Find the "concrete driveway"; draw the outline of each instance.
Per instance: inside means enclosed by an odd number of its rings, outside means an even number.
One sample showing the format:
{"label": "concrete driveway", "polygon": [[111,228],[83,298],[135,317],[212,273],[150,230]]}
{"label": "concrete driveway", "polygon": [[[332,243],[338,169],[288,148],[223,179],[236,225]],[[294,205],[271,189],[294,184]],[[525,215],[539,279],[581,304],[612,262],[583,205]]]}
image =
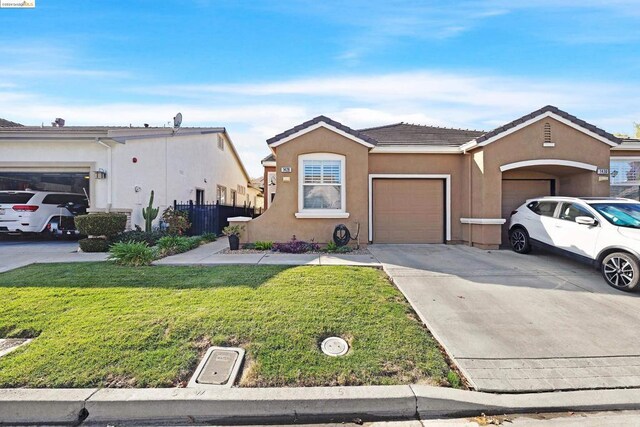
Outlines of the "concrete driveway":
{"label": "concrete driveway", "polygon": [[484,391],[510,392],[625,387],[640,387],[640,295],[623,293],[608,286],[597,272],[589,267],[554,255],[541,253],[519,255],[507,250],[487,251],[460,245],[373,245],[368,248],[381,262],[387,272],[474,388]]}
{"label": "concrete driveway", "polygon": [[0,241],[0,273],[34,263],[73,262],[102,261],[108,255],[100,253],[78,253],[78,243],[75,241],[67,241],[63,240],[57,241],[41,240],[33,238],[16,238],[12,237],[8,238],[3,237]]}

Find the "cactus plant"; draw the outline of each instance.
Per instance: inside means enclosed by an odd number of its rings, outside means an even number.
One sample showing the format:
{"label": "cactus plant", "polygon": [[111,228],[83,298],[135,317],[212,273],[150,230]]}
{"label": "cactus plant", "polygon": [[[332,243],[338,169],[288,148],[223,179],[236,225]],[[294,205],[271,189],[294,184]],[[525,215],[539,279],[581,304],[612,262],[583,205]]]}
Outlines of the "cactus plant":
{"label": "cactus plant", "polygon": [[152,224],[153,220],[157,217],[159,212],[159,208],[153,208],[152,206],[154,199],[154,192],[152,189],[150,196],[149,204],[147,208],[142,209],[143,218],[145,219],[145,232],[152,232]]}

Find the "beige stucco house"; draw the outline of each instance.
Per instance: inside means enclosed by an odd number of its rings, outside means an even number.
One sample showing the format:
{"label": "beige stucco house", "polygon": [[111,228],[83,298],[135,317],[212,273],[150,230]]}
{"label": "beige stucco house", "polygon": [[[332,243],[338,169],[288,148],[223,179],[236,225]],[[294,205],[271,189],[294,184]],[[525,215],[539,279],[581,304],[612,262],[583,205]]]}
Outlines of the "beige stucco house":
{"label": "beige stucco house", "polygon": [[505,222],[511,212],[528,198],[545,195],[598,196],[637,194],[640,181],[634,165],[640,166],[640,140],[624,140],[552,106],[547,106],[489,132],[413,125],[402,123],[366,129],[355,130],[322,115],[267,140],[272,156],[264,159],[266,212],[255,220],[245,220],[244,241],[285,241],[293,237],[325,243],[330,241],[336,224],[346,224],[352,234],[360,227],[360,243],[464,243],[483,248],[495,248],[505,241]]}

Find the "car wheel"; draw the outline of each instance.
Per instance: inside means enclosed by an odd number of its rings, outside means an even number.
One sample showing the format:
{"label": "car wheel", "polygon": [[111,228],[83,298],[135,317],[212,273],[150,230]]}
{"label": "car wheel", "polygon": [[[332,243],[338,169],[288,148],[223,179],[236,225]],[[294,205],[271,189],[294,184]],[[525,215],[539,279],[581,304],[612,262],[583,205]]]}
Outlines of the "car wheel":
{"label": "car wheel", "polygon": [[611,286],[617,289],[625,291],[634,291],[640,281],[640,269],[638,261],[634,256],[624,252],[615,252],[605,257],[602,263],[601,271],[606,282]]}
{"label": "car wheel", "polygon": [[520,227],[516,227],[509,231],[509,242],[512,249],[515,253],[525,254],[530,252],[531,248],[529,236],[527,232],[524,228]]}

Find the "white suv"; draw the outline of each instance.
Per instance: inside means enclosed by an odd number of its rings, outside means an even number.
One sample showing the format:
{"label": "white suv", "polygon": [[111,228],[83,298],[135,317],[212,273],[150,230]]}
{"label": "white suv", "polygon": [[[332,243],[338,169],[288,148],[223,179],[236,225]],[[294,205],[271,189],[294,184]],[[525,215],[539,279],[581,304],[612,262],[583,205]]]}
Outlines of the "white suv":
{"label": "white suv", "polygon": [[74,215],[64,206],[71,202],[74,204],[88,206],[87,197],[81,194],[55,192],[35,191],[0,191],[0,234],[5,233],[17,234],[22,233],[33,233],[50,232],[54,234],[64,220]]}
{"label": "white suv", "polygon": [[512,249],[519,253],[528,253],[533,245],[561,252],[579,260],[588,262],[600,269],[604,278],[608,284],[617,289],[631,291],[640,288],[640,202],[628,199],[606,198],[542,197],[529,200],[511,213],[509,224],[509,242]]}

